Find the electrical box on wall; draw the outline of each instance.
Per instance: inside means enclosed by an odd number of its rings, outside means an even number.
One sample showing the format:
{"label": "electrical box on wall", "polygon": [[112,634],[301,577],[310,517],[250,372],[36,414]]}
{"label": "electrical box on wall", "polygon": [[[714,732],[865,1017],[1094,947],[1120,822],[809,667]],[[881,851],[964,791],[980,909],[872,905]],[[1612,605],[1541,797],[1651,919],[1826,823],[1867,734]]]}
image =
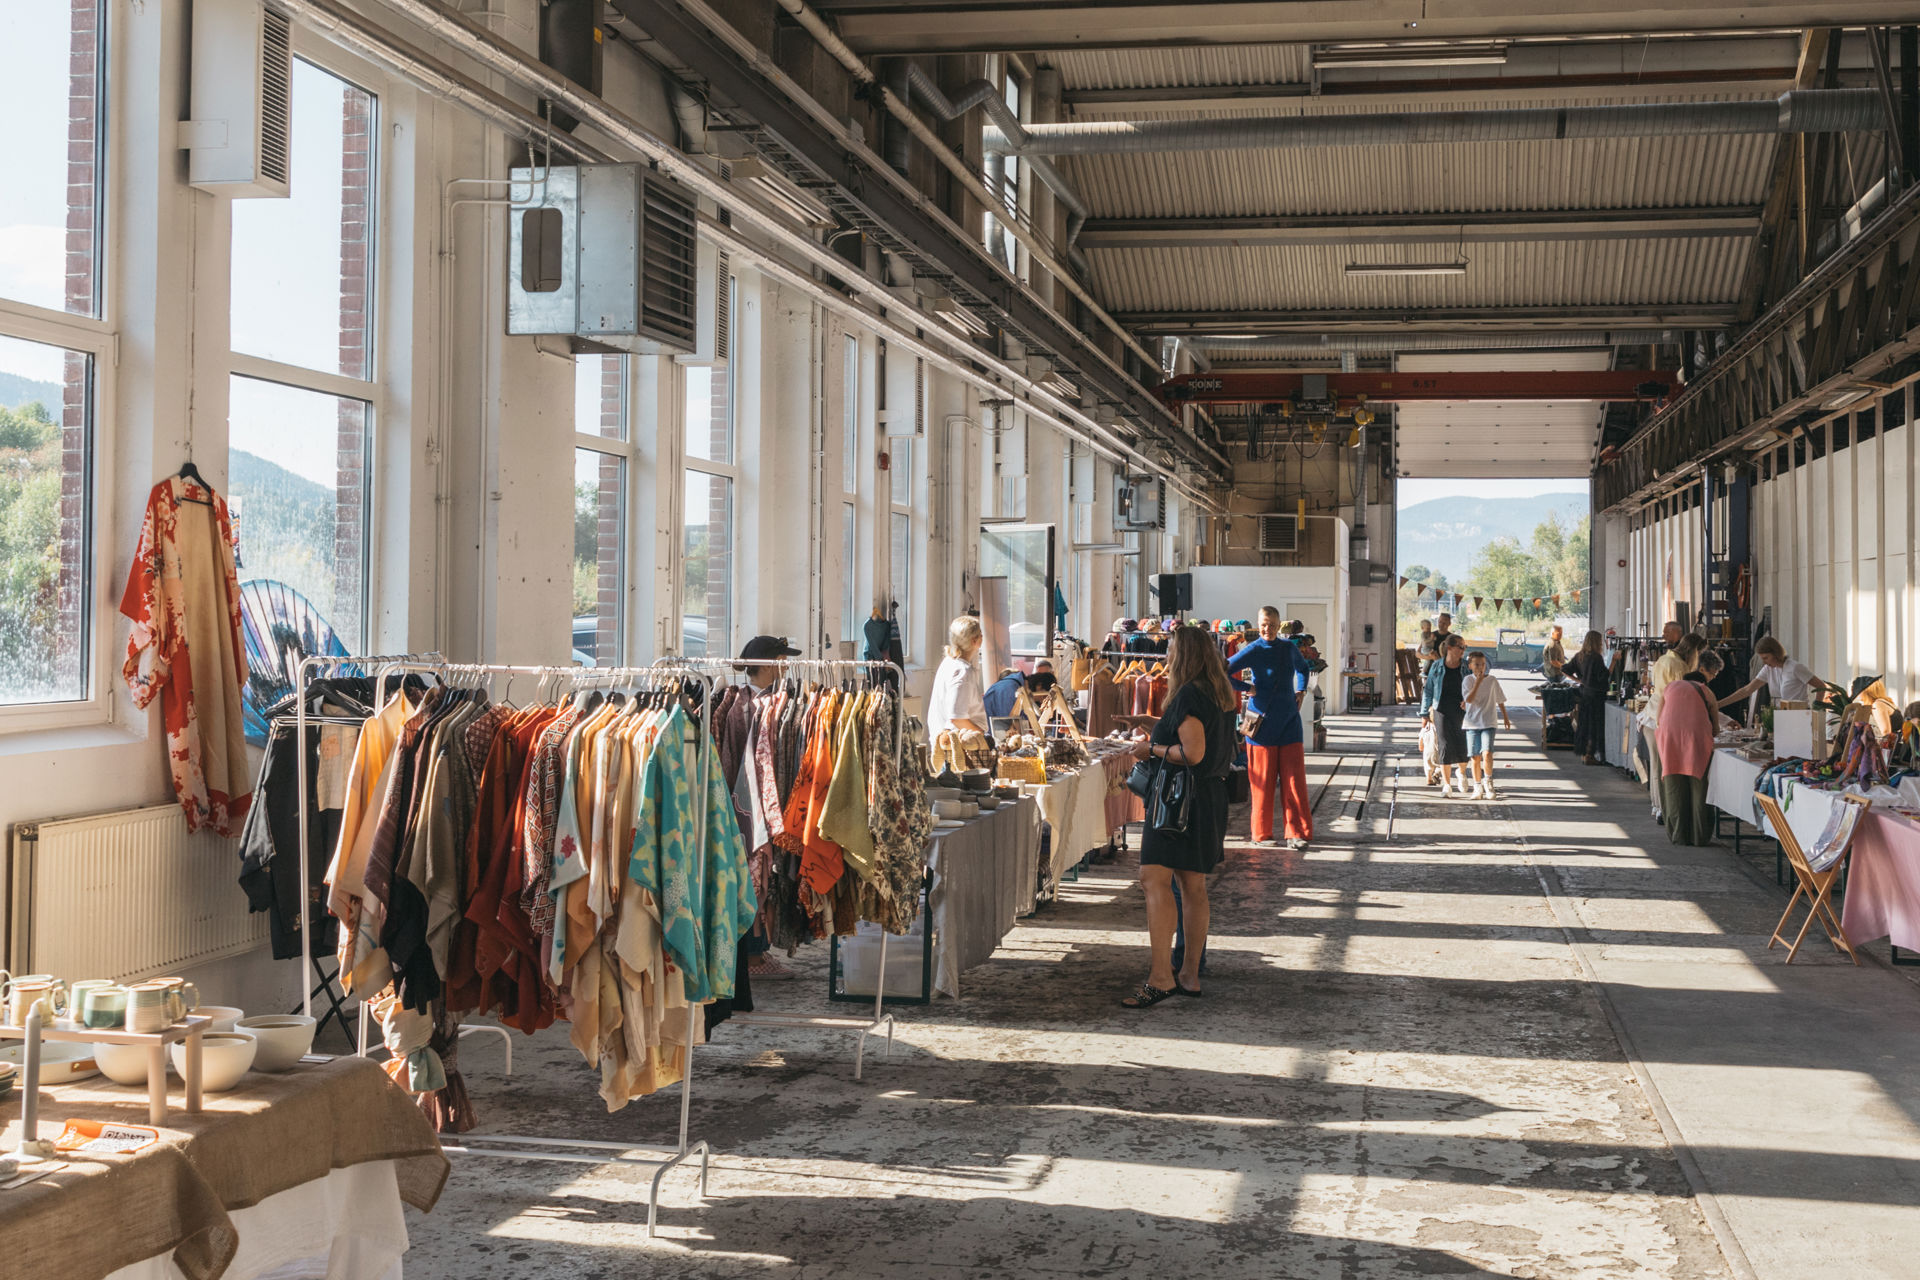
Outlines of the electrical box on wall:
{"label": "electrical box on wall", "polygon": [[1164,482],[1161,478],[1138,476],[1132,477],[1116,474],[1114,518],[1116,527],[1129,530],[1165,529],[1165,505]]}
{"label": "electrical box on wall", "polygon": [[696,329],[695,206],[692,198],[674,184],[635,164],[514,168],[509,221],[508,333],[519,335],[563,335],[576,339],[581,350],[692,353]]}
{"label": "electrical box on wall", "polygon": [[290,192],[291,118],[290,20],[257,0],[195,0],[192,11],[189,88],[191,120],[180,123],[177,142],[189,152],[189,181],[194,187],[235,198],[285,198]]}

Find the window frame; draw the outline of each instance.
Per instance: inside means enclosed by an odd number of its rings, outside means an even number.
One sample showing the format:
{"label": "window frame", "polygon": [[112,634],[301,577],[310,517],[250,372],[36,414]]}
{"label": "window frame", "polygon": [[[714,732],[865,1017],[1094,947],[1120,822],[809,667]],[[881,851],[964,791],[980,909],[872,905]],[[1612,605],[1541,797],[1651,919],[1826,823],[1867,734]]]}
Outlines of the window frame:
{"label": "window frame", "polygon": [[[674,499],[678,513],[672,554],[682,567],[673,574],[675,602],[674,652],[684,656],[689,585],[684,567],[687,530],[686,492],[689,472],[728,480],[730,489],[728,544],[730,558],[737,566],[740,528],[741,497],[744,487],[740,440],[738,357],[740,289],[738,272],[729,271],[723,284],[727,291],[728,357],[710,360],[676,359],[679,407],[677,415],[678,435],[675,447],[682,465]],[[687,373],[694,367],[706,367],[725,378],[730,461],[719,462],[687,452]],[[730,568],[728,580],[728,634],[717,656],[728,657],[735,651],[733,631],[739,608],[738,573]],[[716,656],[710,629],[706,640],[707,656]]]}
{"label": "window frame", "polygon": [[104,726],[113,722],[118,707],[118,585],[113,580],[115,529],[111,523],[117,411],[113,371],[119,363],[116,294],[121,258],[120,237],[110,234],[112,214],[121,188],[122,149],[117,145],[112,88],[117,51],[113,5],[95,0],[93,309],[79,314],[0,296],[0,336],[74,352],[88,357],[83,536],[83,697],[71,700],[29,702],[0,706],[0,739],[40,731]]}
{"label": "window frame", "polygon": [[[601,662],[602,655],[595,653],[595,667],[629,665],[633,628],[630,624],[630,601],[633,589],[632,568],[635,561],[633,506],[641,461],[634,420],[636,361],[630,354],[607,352],[573,356],[575,363],[582,359],[600,360],[611,356],[619,361],[621,396],[621,431],[618,438],[579,431],[576,405],[574,441],[575,455],[582,451],[621,459],[619,565],[617,575],[618,606],[615,612],[615,653],[611,662]],[[571,662],[571,618],[570,612],[567,651]]]}
{"label": "window frame", "polygon": [[[388,78],[368,64],[307,33],[295,23],[291,56],[371,97],[372,101],[368,132],[370,154],[367,229],[366,347],[365,379],[236,351],[228,335],[227,377],[242,377],[303,391],[363,402],[367,408],[363,440],[360,569],[360,635],[341,637],[364,653],[375,650],[376,601],[380,598],[379,559],[373,552],[380,538],[381,505],[384,496],[375,461],[388,410],[384,344],[387,286],[383,259],[392,149],[383,144],[383,134],[391,105],[392,86]],[[231,419],[229,415],[227,449],[231,454]],[[231,264],[232,241],[230,232],[227,247]],[[231,282],[227,306],[231,314]]]}

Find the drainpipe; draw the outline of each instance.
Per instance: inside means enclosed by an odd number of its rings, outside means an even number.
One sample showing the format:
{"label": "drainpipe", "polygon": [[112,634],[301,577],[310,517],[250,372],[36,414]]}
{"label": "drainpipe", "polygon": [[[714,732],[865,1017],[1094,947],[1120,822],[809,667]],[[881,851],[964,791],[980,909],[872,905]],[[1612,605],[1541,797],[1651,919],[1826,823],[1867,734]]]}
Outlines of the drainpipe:
{"label": "drainpipe", "polygon": [[705,154],[708,149],[708,127],[705,107],[682,85],[668,78],[666,86],[672,113],[681,132],[684,149],[691,154]]}
{"label": "drainpipe", "polygon": [[[887,164],[903,178],[910,177],[912,150],[912,134],[903,122],[889,114],[883,120],[882,138],[883,156]],[[907,74],[908,63],[903,59],[894,59],[886,67],[886,88],[893,97],[904,101],[909,93]]]}
{"label": "drainpipe", "polygon": [[[544,0],[540,7],[538,41],[540,60],[591,93],[599,94],[602,86],[602,45],[599,19],[600,0]],[[572,133],[578,122],[575,117],[556,105],[551,114],[556,128]]]}
{"label": "drainpipe", "polygon": [[1212,117],[1185,119],[1034,124],[1019,130],[986,129],[984,148],[1030,158],[1038,156],[1332,147],[1663,136],[1758,135],[1880,131],[1885,117],[1878,93],[1870,89],[1791,90],[1767,101],[1624,104],[1561,108],[1320,115]]}

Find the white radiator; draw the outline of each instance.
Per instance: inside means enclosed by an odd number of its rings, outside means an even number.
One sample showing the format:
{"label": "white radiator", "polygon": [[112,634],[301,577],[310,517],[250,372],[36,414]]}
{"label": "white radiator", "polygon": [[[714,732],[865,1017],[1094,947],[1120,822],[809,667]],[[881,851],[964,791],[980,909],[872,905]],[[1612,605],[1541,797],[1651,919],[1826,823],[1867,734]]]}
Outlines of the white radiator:
{"label": "white radiator", "polygon": [[74,819],[20,824],[12,827],[7,959],[12,973],[49,972],[64,978],[142,979],[255,948],[268,940],[267,914],[249,914],[245,894],[237,882],[240,865],[234,840],[204,831],[189,836],[180,806],[168,804]]}

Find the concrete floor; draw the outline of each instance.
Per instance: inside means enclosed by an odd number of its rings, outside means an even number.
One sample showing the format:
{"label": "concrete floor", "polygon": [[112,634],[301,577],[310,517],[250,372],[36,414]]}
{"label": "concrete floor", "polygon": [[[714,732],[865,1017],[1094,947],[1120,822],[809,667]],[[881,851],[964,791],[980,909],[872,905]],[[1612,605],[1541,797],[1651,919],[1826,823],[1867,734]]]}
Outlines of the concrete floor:
{"label": "concrete floor", "polygon": [[[1235,843],[1216,885],[1208,995],[1136,1014],[1115,1003],[1146,971],[1143,911],[1131,859],[1083,876],[967,977],[965,1000],[903,1010],[896,1052],[853,1081],[850,1037],[726,1027],[700,1055],[691,1119],[716,1152],[704,1204],[689,1171],[667,1175],[660,1239],[646,1239],[644,1170],[456,1158],[452,1180],[433,1215],[413,1218],[412,1280],[605,1276],[1195,1276],[1205,1280],[1450,1275],[1534,1277],[1912,1276],[1920,1273],[1919,993],[1903,971],[1852,967],[1812,947],[1788,970],[1763,945],[1785,898],[1758,861],[1669,846],[1626,777],[1504,735],[1502,803],[1441,802],[1418,784],[1411,718],[1386,714],[1335,721],[1328,753],[1311,757],[1321,836],[1305,855]],[[675,1090],[607,1116],[588,1071],[558,1033],[516,1042],[515,1075],[501,1076],[497,1044],[471,1040],[462,1060],[486,1130],[670,1143],[679,1117]],[[823,1013],[824,947],[814,947],[803,979],[757,989],[762,1009]]]}

